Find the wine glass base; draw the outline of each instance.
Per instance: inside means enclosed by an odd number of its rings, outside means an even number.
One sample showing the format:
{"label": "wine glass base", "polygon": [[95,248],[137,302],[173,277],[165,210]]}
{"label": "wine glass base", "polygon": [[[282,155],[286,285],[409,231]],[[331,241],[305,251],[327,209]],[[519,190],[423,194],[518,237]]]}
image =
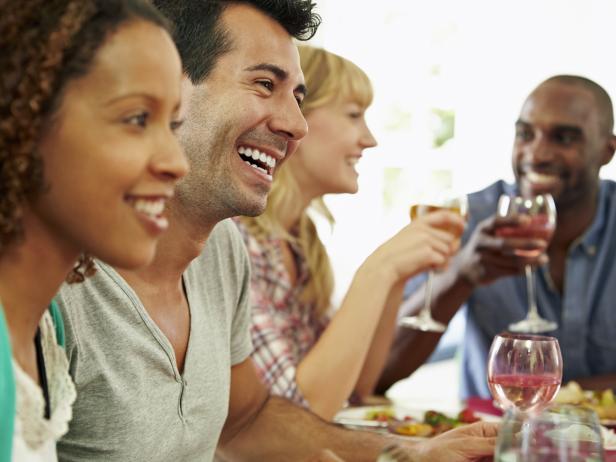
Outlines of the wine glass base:
{"label": "wine glass base", "polygon": [[525,319],[518,322],[509,325],[509,330],[513,332],[530,333],[534,334],[548,332],[556,330],[558,326],[555,322],[543,319]]}
{"label": "wine glass base", "polygon": [[426,332],[444,332],[447,326],[433,319],[420,316],[413,316],[411,317],[402,317],[398,323],[399,327],[400,326],[414,329]]}

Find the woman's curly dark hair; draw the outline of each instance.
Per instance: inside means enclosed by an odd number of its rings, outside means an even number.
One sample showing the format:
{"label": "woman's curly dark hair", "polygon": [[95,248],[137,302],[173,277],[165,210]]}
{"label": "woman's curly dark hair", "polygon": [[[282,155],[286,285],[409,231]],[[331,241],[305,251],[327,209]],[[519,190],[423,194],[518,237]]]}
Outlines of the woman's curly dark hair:
{"label": "woman's curly dark hair", "polygon": [[[36,199],[45,189],[43,161],[37,151],[37,146],[45,132],[53,122],[53,116],[61,105],[63,92],[68,82],[84,75],[90,70],[97,51],[108,36],[123,24],[133,20],[146,20],[169,30],[168,21],[145,0],[21,0],[18,6],[10,4],[12,0],[0,0],[0,257],[10,245],[21,242],[24,234],[22,219],[24,205]],[[83,254],[69,278],[69,282],[81,281],[94,271],[92,259]]]}

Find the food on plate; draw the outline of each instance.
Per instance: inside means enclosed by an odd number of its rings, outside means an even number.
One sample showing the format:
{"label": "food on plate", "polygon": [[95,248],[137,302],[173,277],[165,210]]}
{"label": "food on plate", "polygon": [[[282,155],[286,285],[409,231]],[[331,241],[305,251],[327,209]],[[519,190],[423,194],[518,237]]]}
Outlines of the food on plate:
{"label": "food on plate", "polygon": [[397,417],[393,408],[369,409],[365,415],[365,419],[384,422],[388,422],[390,431],[394,433],[409,436],[429,437],[437,435],[461,425],[478,421],[479,419],[472,410],[465,408],[455,417],[450,417],[440,412],[430,410],[424,413],[423,420],[416,419],[411,416],[407,415],[401,418]]}
{"label": "food on plate", "polygon": [[373,420],[383,422],[387,422],[391,420],[396,420],[395,412],[394,412],[393,408],[382,408],[378,409],[373,409],[366,412],[365,420]]}
{"label": "food on plate", "polygon": [[600,419],[608,420],[612,420],[616,419],[616,400],[613,391],[609,389],[598,391],[583,390],[581,386],[576,381],[570,381],[560,389],[555,398],[555,403],[568,404],[577,404],[591,409],[596,412]]}

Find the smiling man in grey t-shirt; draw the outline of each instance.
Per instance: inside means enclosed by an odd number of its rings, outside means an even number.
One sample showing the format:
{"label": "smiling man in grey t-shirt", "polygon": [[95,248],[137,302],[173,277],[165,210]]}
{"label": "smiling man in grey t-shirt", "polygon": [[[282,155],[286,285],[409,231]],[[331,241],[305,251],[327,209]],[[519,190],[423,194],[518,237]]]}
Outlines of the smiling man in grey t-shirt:
{"label": "smiling man in grey t-shirt", "polygon": [[[303,461],[327,447],[351,461],[373,461],[392,438],[382,435],[349,431],[326,423],[318,417],[282,398],[270,397],[258,378],[249,355],[247,290],[249,266],[238,236],[225,219],[238,215],[255,215],[263,212],[275,169],[293,151],[308,129],[299,106],[306,90],[293,37],[305,39],[313,35],[320,18],[313,15],[311,0],[254,0],[250,1],[154,0],[155,4],[175,22],[176,40],[184,65],[183,95],[185,123],[178,133],[191,164],[191,171],[180,185],[169,212],[170,230],[161,238],[153,264],[136,271],[124,271],[100,265],[96,276],[79,287],[65,287],[59,297],[67,317],[71,371],[76,380],[78,396],[70,429],[59,445],[60,461],[151,462],[210,461],[218,440],[219,456],[232,460]],[[417,460],[466,461],[492,453],[496,428],[488,424],[458,429],[419,445],[401,442]],[[248,148],[254,153],[250,160],[243,156]]]}
{"label": "smiling man in grey t-shirt", "polygon": [[97,273],[83,283],[65,286],[58,298],[66,322],[67,350],[71,373],[79,392],[69,433],[58,443],[61,459],[67,461],[102,460],[133,461],[137,453],[142,461],[211,460],[227,414],[231,368],[247,359],[250,353],[248,290],[248,259],[242,242],[233,223],[226,219],[214,228],[201,255],[192,262],[181,277],[190,312],[191,333],[183,370],[179,370],[173,347],[167,337],[150,316],[138,296],[116,270],[97,261]]}

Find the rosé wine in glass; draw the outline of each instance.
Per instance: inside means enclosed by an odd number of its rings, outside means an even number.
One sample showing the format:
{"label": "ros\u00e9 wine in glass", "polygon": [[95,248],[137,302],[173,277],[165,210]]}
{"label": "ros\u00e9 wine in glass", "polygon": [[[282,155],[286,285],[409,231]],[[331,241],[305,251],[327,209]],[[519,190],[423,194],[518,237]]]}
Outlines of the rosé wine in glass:
{"label": "ros\u00e9 wine in glass", "polygon": [[[556,224],[556,206],[551,194],[541,194],[533,197],[500,195],[497,207],[497,214],[501,217],[518,217],[523,219],[517,226],[503,226],[496,230],[496,235],[507,238],[532,238],[543,239],[549,242],[554,232]],[[525,267],[525,273],[527,285],[528,305],[527,317],[522,320],[509,325],[509,330],[517,332],[541,333],[555,330],[558,326],[556,322],[541,317],[538,309],[535,289],[534,270],[528,263]],[[515,249],[514,254],[523,257],[536,258],[543,252],[538,249]]]}
{"label": "ros\u00e9 wine in glass", "polygon": [[514,406],[522,411],[532,411],[543,408],[553,400],[560,386],[561,381],[561,377],[554,374],[539,375],[513,374],[500,374],[492,377],[487,381],[492,394],[504,407]]}
{"label": "ros\u00e9 wine in glass", "polygon": [[562,357],[557,338],[553,337],[502,332],[494,337],[488,357],[488,384],[493,397],[504,409],[515,408],[523,412],[537,412],[546,407],[553,399],[559,389],[562,378]]}

